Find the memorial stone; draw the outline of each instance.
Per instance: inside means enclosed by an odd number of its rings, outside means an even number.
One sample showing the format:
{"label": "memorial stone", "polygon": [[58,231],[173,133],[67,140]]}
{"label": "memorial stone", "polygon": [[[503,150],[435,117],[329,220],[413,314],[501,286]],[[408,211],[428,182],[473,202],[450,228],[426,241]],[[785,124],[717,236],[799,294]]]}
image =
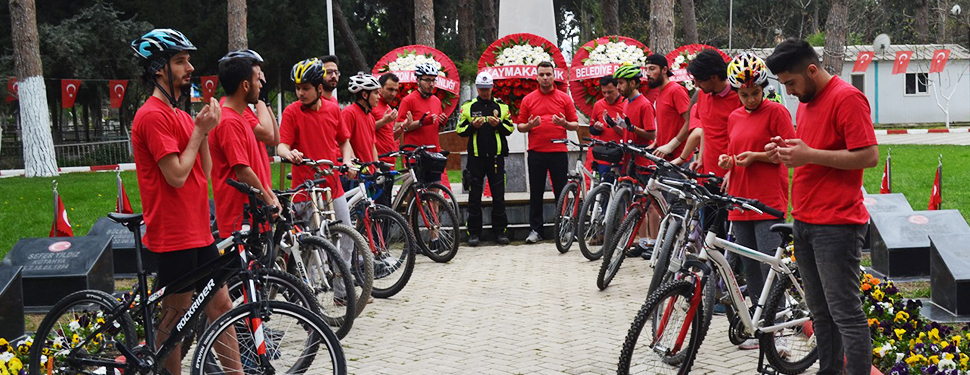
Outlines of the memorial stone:
{"label": "memorial stone", "polygon": [[4,338],[9,341],[22,336],[25,332],[24,309],[24,297],[22,285],[22,273],[23,267],[19,266],[0,266],[0,338]]}
{"label": "memorial stone", "polygon": [[871,214],[871,221],[873,226],[872,239],[872,269],[887,277],[926,277],[930,275],[930,235],[957,234],[970,234],[970,227],[957,210],[942,210],[938,211],[890,212]]}
{"label": "memorial stone", "polygon": [[[891,194],[864,194],[863,202],[870,215],[883,212],[912,212],[913,210],[904,195],[899,193]],[[871,237],[873,230],[873,225],[871,221],[868,225],[863,246],[863,251],[870,251],[871,247]]]}
{"label": "memorial stone", "polygon": [[931,275],[931,296],[933,303],[956,315],[970,315],[970,273],[970,234],[958,234],[956,235],[930,235],[931,245],[930,261]]}
{"label": "memorial stone", "polygon": [[[135,247],[134,234],[122,224],[117,223],[106,217],[98,219],[87,235],[90,236],[110,236],[112,239],[114,275],[117,278],[131,278],[136,276],[138,271],[135,253]],[[142,248],[142,260],[145,270],[150,273],[157,273],[157,263],[155,255],[146,248]],[[145,232],[145,227],[143,223],[141,230],[143,237]]]}
{"label": "memorial stone", "polygon": [[88,289],[96,289],[110,293],[114,293],[113,260],[110,236],[87,236],[77,237],[24,238],[17,243],[3,261],[4,266],[23,266],[23,278],[24,306],[27,311],[45,311],[64,297],[73,292]]}

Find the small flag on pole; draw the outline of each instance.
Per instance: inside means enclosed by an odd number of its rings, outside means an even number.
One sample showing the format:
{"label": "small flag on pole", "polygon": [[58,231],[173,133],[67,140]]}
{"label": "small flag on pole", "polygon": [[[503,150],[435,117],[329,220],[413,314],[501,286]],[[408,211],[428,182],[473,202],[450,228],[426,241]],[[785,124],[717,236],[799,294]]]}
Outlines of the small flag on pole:
{"label": "small flag on pole", "polygon": [[880,194],[887,194],[891,193],[891,154],[887,154],[887,156],[884,171],[880,188]]}
{"label": "small flag on pole", "polygon": [[133,210],[131,204],[124,188],[122,180],[120,176],[121,172],[119,168],[117,175],[117,193],[116,212],[124,214],[132,214]]}
{"label": "small flag on pole", "polygon": [[940,155],[938,165],[929,203],[928,210],[938,210],[942,209],[942,155]]}
{"label": "small flag on pole", "polygon": [[66,209],[58,193],[56,179],[53,183],[54,220],[51,228],[50,237],[73,237],[73,231],[69,222]]}

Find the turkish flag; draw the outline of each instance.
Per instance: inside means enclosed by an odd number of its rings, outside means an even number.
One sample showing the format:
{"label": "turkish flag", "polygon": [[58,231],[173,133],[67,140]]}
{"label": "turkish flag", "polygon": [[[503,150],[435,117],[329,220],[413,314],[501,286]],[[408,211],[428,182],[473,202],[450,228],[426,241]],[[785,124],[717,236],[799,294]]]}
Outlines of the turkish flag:
{"label": "turkish flag", "polygon": [[865,72],[872,61],[874,56],[874,52],[870,51],[861,51],[858,56],[853,68],[852,72]]}
{"label": "turkish flag", "polygon": [[892,74],[894,75],[904,73],[906,73],[908,66],[913,54],[913,51],[897,51],[893,69]]}
{"label": "turkish flag", "polygon": [[948,60],[951,51],[947,49],[939,49],[934,52],[933,58],[929,69],[929,73],[935,73],[942,72]]}
{"label": "turkish flag", "polygon": [[18,95],[18,88],[17,79],[14,77],[8,77],[6,102],[10,102],[18,100],[19,96]]}
{"label": "turkish flag", "polygon": [[211,98],[213,97],[217,87],[218,81],[218,76],[201,76],[202,94],[203,104],[208,104]]}
{"label": "turkish flag", "polygon": [[73,231],[68,219],[67,212],[61,199],[55,190],[54,192],[57,205],[55,212],[55,216],[49,237],[73,237]]}
{"label": "turkish flag", "polygon": [[117,179],[117,186],[118,190],[116,208],[116,212],[124,214],[132,214],[133,210],[131,204],[124,188],[122,180],[119,173]]}
{"label": "turkish flag", "polygon": [[109,80],[109,85],[111,108],[116,109],[121,108],[125,93],[128,82],[128,80]]}
{"label": "turkish flag", "polygon": [[880,194],[887,194],[891,193],[891,155],[887,155],[884,171],[880,188]]}
{"label": "turkish flag", "polygon": [[942,205],[942,163],[940,160],[936,174],[928,206],[928,210],[940,210]]}
{"label": "turkish flag", "polygon": [[65,79],[61,80],[62,92],[62,108],[72,108],[77,97],[78,92],[81,84],[81,80],[71,80]]}

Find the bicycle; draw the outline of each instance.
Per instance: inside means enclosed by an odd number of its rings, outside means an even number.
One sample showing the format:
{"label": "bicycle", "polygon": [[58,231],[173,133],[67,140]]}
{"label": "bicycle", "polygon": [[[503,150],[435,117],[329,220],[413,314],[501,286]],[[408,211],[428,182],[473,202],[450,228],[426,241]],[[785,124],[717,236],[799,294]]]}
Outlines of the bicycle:
{"label": "bicycle", "polygon": [[601,258],[606,244],[606,233],[605,229],[606,217],[605,213],[611,199],[617,192],[619,186],[616,182],[617,172],[623,157],[623,150],[617,145],[591,139],[585,139],[593,144],[593,159],[609,163],[609,168],[607,172],[600,175],[597,184],[589,191],[585,197],[576,222],[577,240],[581,252],[586,259],[593,261]]}
{"label": "bicycle", "polygon": [[[413,198],[416,187],[416,181],[412,172],[413,168],[407,168],[406,170],[396,174],[394,180],[394,184],[400,184],[397,194],[393,194],[393,190],[386,193],[392,194],[392,198],[390,208],[403,215],[407,214],[407,205]],[[426,189],[437,189],[437,191],[443,198],[451,203],[452,207],[456,213],[461,213],[460,208],[455,195],[452,190],[439,181],[425,183]],[[384,154],[378,155],[379,158],[394,157],[403,153],[400,151],[393,151]],[[450,154],[448,150],[444,150],[439,153],[446,158]],[[402,151],[406,146],[408,149],[418,147],[413,145],[402,145]],[[426,146],[430,149],[434,146]],[[405,166],[407,162],[405,159]]]}
{"label": "bicycle", "polygon": [[[596,186],[596,179],[592,172],[586,169],[583,163],[582,156],[576,162],[575,171],[567,175],[568,181],[561,191],[555,206],[558,214],[555,225],[556,236],[555,241],[557,249],[560,253],[566,253],[574,242],[579,211],[582,203],[591,189]],[[552,143],[577,146],[581,154],[589,145],[576,142],[566,139],[552,139]],[[586,178],[590,180],[591,184],[587,186]]]}
{"label": "bicycle", "polygon": [[[415,260],[416,241],[406,220],[397,212],[386,206],[375,203],[376,196],[372,198],[368,193],[370,189],[377,189],[376,195],[389,193],[378,188],[384,185],[385,179],[392,179],[396,172],[391,170],[390,165],[379,161],[360,163],[361,169],[357,186],[344,193],[351,211],[351,217],[358,231],[366,234],[374,260],[374,282],[371,294],[376,298],[388,298],[400,292],[408,282],[413,271]],[[366,171],[371,167],[377,169],[372,174]]]}
{"label": "bicycle", "polygon": [[[317,186],[321,184],[315,184],[304,189],[297,195],[306,196],[307,202],[303,208],[296,210],[307,230],[329,240],[333,244],[338,246],[339,259],[349,263],[349,268],[354,279],[354,291],[356,304],[354,312],[358,317],[369,303],[369,297],[372,293],[374,273],[373,265],[374,261],[374,255],[370,250],[367,240],[355,229],[349,226],[353,223],[342,223],[336,219],[331,188]],[[303,159],[301,163],[308,166],[314,170],[314,178],[321,182],[323,178],[334,175],[334,171],[346,173],[349,167],[345,165],[336,167],[332,161],[324,159],[317,160]],[[348,254],[341,254],[340,243],[349,240],[352,244],[352,252]],[[349,301],[340,301],[338,297],[332,304],[339,305],[345,305]],[[287,160],[283,159],[283,163],[291,163]]]}
{"label": "bicycle", "polygon": [[[381,157],[402,155],[405,166],[414,180],[413,184],[400,190],[394,200],[392,207],[396,212],[410,194],[410,200],[407,206],[406,215],[420,250],[435,262],[446,263],[456,256],[458,249],[459,228],[461,223],[453,205],[431,189],[438,189],[434,183],[425,182],[434,179],[442,173],[447,159],[441,153],[432,153],[425,151],[436,147],[432,145],[417,146],[413,145],[402,145],[400,150],[380,155]],[[408,192],[412,187],[413,193]]]}
{"label": "bicycle", "polygon": [[[784,246],[779,246],[773,256],[718,238],[718,225],[710,225],[707,229],[699,255],[686,254],[684,248],[678,249],[679,254],[670,259],[684,259],[683,264],[671,263],[670,267],[677,267],[676,277],[661,286],[649,296],[637,314],[626,337],[618,364],[618,374],[675,372],[682,375],[688,373],[706,333],[701,320],[706,307],[701,292],[711,280],[712,269],[726,282],[731,304],[740,322],[740,329],[746,336],[759,338],[760,344],[758,371],[762,373],[776,371],[788,374],[800,373],[817,361],[817,350],[814,345],[814,336],[806,327],[811,318],[797,273],[797,267]],[[725,212],[730,209],[745,209],[782,218],[784,213],[754,200],[713,193],[696,182],[659,177],[657,185],[666,191],[687,195],[715,207],[718,218],[713,221],[724,220]],[[770,268],[762,294],[751,314],[725,255],[714,249],[723,250],[767,264]],[[786,237],[784,243],[790,242],[791,226],[776,224],[770,229]],[[630,364],[634,357],[639,362]],[[769,365],[763,364],[766,357]]]}
{"label": "bicycle", "polygon": [[[89,290],[72,293],[54,305],[39,326],[29,354],[29,370],[32,375],[59,373],[109,373],[146,374],[169,373],[161,365],[203,316],[203,310],[230,278],[239,273],[243,279],[247,303],[232,309],[215,320],[202,335],[191,364],[192,374],[245,370],[249,373],[275,373],[275,368],[281,365],[290,373],[321,373],[346,374],[346,365],[344,355],[338,339],[320,317],[303,307],[288,302],[261,300],[252,271],[259,263],[249,260],[260,256],[249,252],[265,249],[256,234],[234,243],[234,251],[229,251],[148,295],[147,274],[141,260],[141,232],[142,214],[125,214],[109,213],[109,218],[127,227],[134,234],[138,275],[136,290],[121,301],[104,292]],[[156,303],[162,299],[208,278],[205,286],[159,347],[155,348],[156,330]],[[131,313],[134,309],[144,318],[144,344],[138,345],[139,338]],[[229,184],[240,190],[260,195],[260,191],[229,179]],[[252,207],[253,211],[261,215],[270,214],[265,209]],[[326,356],[317,355],[321,349],[327,352]],[[236,232],[234,239],[243,238]],[[157,321],[166,320],[164,314]],[[285,364],[279,363],[286,356]]]}

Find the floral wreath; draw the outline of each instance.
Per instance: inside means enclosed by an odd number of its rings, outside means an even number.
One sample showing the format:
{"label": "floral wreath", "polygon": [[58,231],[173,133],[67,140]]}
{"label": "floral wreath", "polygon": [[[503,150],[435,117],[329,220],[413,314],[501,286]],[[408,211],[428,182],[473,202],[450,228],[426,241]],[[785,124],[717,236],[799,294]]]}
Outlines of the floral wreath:
{"label": "floral wreath", "polygon": [[417,80],[414,74],[415,66],[422,63],[429,62],[438,67],[439,73],[435,86],[434,95],[440,99],[443,112],[449,117],[457,107],[460,87],[460,81],[457,68],[449,57],[437,49],[422,45],[409,45],[392,50],[382,57],[374,66],[372,73],[378,76],[390,72],[398,76],[400,81],[400,89],[392,105],[397,106],[404,97],[416,89]]}
{"label": "floral wreath", "polygon": [[603,97],[599,87],[599,79],[604,76],[611,75],[617,66],[627,62],[643,67],[646,62],[646,57],[651,54],[650,49],[640,42],[632,38],[620,36],[605,36],[590,41],[585,44],[575,53],[570,70],[570,91],[577,108],[590,117],[594,103]]}
{"label": "floral wreath", "polygon": [[714,50],[720,54],[725,62],[730,62],[731,57],[722,51],[712,46],[701,44],[689,44],[680,47],[672,51],[666,55],[673,76],[670,77],[671,81],[678,82],[686,88],[692,96],[695,91],[695,87],[692,76],[688,73],[687,68],[689,64],[696,56],[700,52],[706,49],[710,49]]}
{"label": "floral wreath", "polygon": [[508,35],[490,44],[480,58],[478,64],[479,71],[487,71],[492,74],[494,82],[493,95],[509,105],[511,114],[518,114],[518,107],[523,97],[538,88],[538,84],[536,80],[536,70],[538,62],[549,61],[554,64],[556,87],[562,91],[566,92],[566,62],[559,48],[549,41],[534,34],[522,33]]}

